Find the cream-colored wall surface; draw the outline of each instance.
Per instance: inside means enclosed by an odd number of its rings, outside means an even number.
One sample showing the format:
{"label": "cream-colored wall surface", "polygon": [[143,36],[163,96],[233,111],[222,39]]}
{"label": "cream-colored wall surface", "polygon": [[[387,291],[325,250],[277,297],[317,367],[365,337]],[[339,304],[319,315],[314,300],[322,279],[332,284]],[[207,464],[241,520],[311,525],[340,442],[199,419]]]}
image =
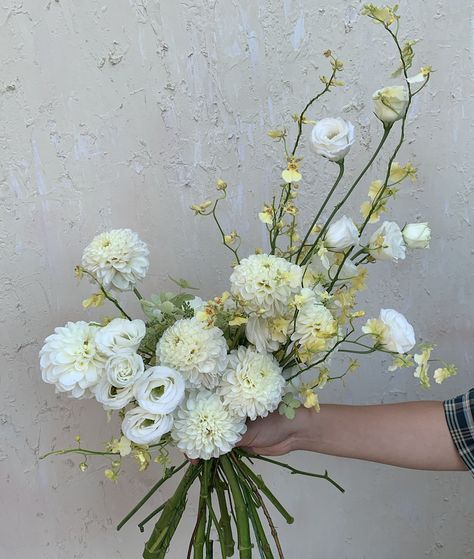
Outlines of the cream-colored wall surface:
{"label": "cream-colored wall surface", "polygon": [[[265,244],[265,234],[255,215],[279,180],[282,151],[266,135],[267,130],[287,123],[320,86],[319,75],[328,70],[322,52],[330,47],[346,63],[345,86],[325,98],[310,116],[342,115],[356,123],[357,143],[347,161],[349,175],[362,167],[382,131],[371,111],[370,93],[389,82],[396,57],[382,30],[358,15],[362,2],[309,0],[4,0],[0,7],[0,248],[1,252],[0,493],[0,557],[11,559],[95,559],[140,557],[144,538],[133,521],[117,534],[114,526],[161,474],[157,464],[141,475],[131,460],[115,486],[104,478],[104,460],[91,460],[86,474],[78,470],[79,459],[62,457],[38,462],[40,453],[74,444],[74,435],[81,434],[84,446],[98,448],[116,432],[117,423],[107,424],[104,413],[94,401],[72,401],[41,381],[36,357],[43,340],[58,324],[113,313],[112,309],[84,312],[80,302],[92,290],[85,282],[77,287],[72,271],[86,243],[99,231],[114,227],[133,227],[151,247],[152,266],[142,289],[145,293],[172,288],[168,274],[198,284],[204,297],[226,289],[230,261],[209,221],[194,218],[188,206],[213,194],[215,178],[224,177],[229,184],[229,204],[221,212],[225,229],[236,227],[245,238],[243,253]],[[363,296],[371,313],[383,305],[399,309],[413,322],[420,338],[436,341],[438,353],[459,366],[458,377],[428,392],[421,390],[410,372],[386,373],[387,363],[377,358],[364,360],[361,370],[343,386],[331,386],[321,395],[324,402],[373,403],[450,397],[473,386],[473,284],[474,64],[474,12],[471,0],[402,1],[403,31],[419,40],[417,65],[432,64],[436,70],[429,86],[416,100],[409,120],[408,140],[399,159],[419,165],[419,182],[404,185],[388,217],[398,221],[429,220],[434,231],[431,250],[412,254],[397,266],[381,264],[373,267],[369,290]],[[415,472],[309,454],[292,455],[293,464],[316,471],[327,469],[348,490],[344,496],[323,483],[264,467],[260,468],[297,520],[289,527],[275,516],[288,559],[377,559],[466,558],[474,556],[474,482],[468,474]],[[301,197],[306,221],[326,192],[336,167],[306,152]],[[195,504],[191,501],[170,557],[185,557]],[[363,182],[348,213],[355,215],[369,184]],[[124,296],[123,305],[138,313],[134,299]],[[156,504],[170,492],[173,482],[152,500]],[[369,177],[376,179],[381,162]]]}

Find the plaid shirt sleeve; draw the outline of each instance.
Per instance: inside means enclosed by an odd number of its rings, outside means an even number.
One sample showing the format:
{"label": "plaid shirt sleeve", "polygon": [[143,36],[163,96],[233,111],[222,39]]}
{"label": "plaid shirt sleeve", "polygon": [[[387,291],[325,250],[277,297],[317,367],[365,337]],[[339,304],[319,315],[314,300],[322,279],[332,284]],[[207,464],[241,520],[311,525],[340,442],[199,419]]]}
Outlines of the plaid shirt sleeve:
{"label": "plaid shirt sleeve", "polygon": [[445,415],[450,432],[461,458],[474,476],[474,388],[467,393],[445,401],[444,404]]}

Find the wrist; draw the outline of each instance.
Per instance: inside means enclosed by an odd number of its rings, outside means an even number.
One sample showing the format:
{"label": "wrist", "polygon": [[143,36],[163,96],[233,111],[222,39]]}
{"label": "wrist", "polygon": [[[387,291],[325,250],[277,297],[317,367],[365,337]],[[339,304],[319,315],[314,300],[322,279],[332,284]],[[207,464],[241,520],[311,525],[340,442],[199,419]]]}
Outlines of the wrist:
{"label": "wrist", "polygon": [[314,437],[317,424],[318,413],[313,409],[309,409],[301,407],[296,410],[296,414],[293,420],[294,424],[290,443],[292,451],[301,450],[311,450],[311,442]]}

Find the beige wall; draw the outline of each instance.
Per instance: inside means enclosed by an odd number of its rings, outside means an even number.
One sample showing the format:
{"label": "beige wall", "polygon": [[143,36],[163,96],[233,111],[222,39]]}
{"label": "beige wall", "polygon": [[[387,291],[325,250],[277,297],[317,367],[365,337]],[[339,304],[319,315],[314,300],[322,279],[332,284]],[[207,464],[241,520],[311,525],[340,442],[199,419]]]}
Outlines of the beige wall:
{"label": "beige wall", "polygon": [[[10,559],[94,559],[139,557],[144,539],[133,522],[118,535],[113,527],[161,473],[156,465],[140,476],[131,462],[116,486],[103,479],[104,462],[91,460],[88,472],[81,475],[74,460],[59,458],[37,463],[38,455],[54,447],[70,446],[79,432],[86,446],[98,447],[115,432],[95,402],[71,401],[41,382],[36,358],[43,339],[57,325],[83,317],[80,302],[89,291],[85,284],[77,288],[71,271],[88,239],[105,228],[130,226],[151,245],[153,260],[144,292],[172,287],[167,275],[186,277],[207,296],[226,287],[229,260],[209,222],[193,219],[188,206],[212,193],[215,178],[223,176],[230,184],[230,202],[223,214],[223,223],[246,235],[248,252],[264,242],[263,230],[253,216],[279,178],[278,149],[264,132],[287,121],[311,95],[326,65],[321,52],[330,47],[347,63],[347,86],[326,99],[314,115],[343,114],[357,125],[358,145],[350,155],[349,173],[359,168],[380,134],[368,101],[371,92],[385,83],[396,59],[381,30],[356,15],[362,2],[298,0],[253,1],[207,0],[4,0],[0,8],[0,216],[1,283],[0,466],[0,556]],[[365,361],[361,371],[345,386],[329,387],[323,401],[370,403],[449,397],[473,385],[473,238],[474,64],[473,13],[471,0],[401,1],[401,8],[410,37],[420,38],[418,65],[431,64],[437,69],[429,89],[415,101],[403,159],[411,158],[420,168],[418,184],[404,186],[390,216],[401,222],[428,218],[435,234],[430,252],[412,255],[397,267],[382,265],[372,271],[369,310],[387,304],[407,314],[420,336],[437,342],[439,354],[459,364],[459,377],[427,393],[418,388],[410,373],[389,374],[378,358]],[[262,467],[298,522],[290,528],[278,521],[288,558],[415,559],[425,557],[457,559],[474,556],[474,515],[473,480],[468,475],[409,472],[381,466],[300,454],[292,457],[294,464],[318,471],[327,468],[348,490],[343,497],[327,485]],[[334,168],[321,160],[307,157],[303,201],[314,209],[322,198]],[[192,518],[190,511],[171,557],[183,558]],[[355,208],[366,194],[363,184]]]}

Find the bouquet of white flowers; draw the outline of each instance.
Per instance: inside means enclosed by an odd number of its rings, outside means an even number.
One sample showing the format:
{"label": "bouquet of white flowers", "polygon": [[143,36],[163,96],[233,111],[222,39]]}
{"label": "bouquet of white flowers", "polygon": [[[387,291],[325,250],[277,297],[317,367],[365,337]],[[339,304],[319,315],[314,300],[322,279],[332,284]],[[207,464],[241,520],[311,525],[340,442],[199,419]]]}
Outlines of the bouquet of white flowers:
{"label": "bouquet of white flowers", "polygon": [[[201,487],[195,528],[191,536],[188,557],[211,557],[214,538],[220,547],[222,557],[232,557],[237,549],[240,559],[252,558],[254,548],[265,559],[284,554],[266,504],[267,498],[289,523],[294,520],[255,471],[252,459],[265,460],[299,474],[324,479],[343,490],[327,473],[315,474],[294,469],[287,464],[259,456],[250,456],[236,447],[249,422],[277,410],[292,420],[299,405],[318,410],[318,395],[324,385],[353,371],[359,366],[353,355],[381,352],[394,356],[391,369],[413,366],[423,386],[430,387],[428,370],[432,345],[422,344],[418,353],[412,352],[416,344],[414,331],[403,315],[392,309],[381,309],[379,317],[357,324],[366,313],[357,307],[357,293],[362,290],[369,265],[383,259],[395,262],[405,258],[407,249],[428,248],[431,233],[427,223],[408,224],[402,228],[394,221],[385,221],[365,238],[369,226],[379,221],[404,179],[416,180],[416,169],[409,163],[401,165],[395,161],[405,138],[408,112],[414,98],[429,82],[431,68],[425,67],[414,77],[407,76],[414,59],[413,41],[400,42],[397,6],[379,8],[369,3],[362,12],[385,29],[400,58],[400,67],[395,73],[403,84],[379,89],[373,96],[375,116],[382,122],[378,147],[336,200],[344,175],[344,162],[356,138],[353,124],[341,118],[324,118],[314,123],[306,115],[318,99],[339,85],[343,63],[328,50],[324,54],[331,66],[330,77],[322,76],[323,89],[295,117],[296,133],[292,149],[287,129],[270,130],[269,136],[282,144],[286,160],[277,196],[258,213],[268,232],[268,248],[241,259],[239,233],[224,231],[217,214],[218,204],[226,197],[228,185],[222,180],[217,181],[218,198],[191,206],[196,214],[214,218],[223,242],[235,258],[228,291],[206,302],[192,294],[193,288],[185,280],[179,280],[177,293],[164,292],[144,299],[136,286],[147,274],[149,250],[144,242],[130,229],[112,230],[96,236],[84,251],[81,265],[76,268],[78,278],[87,277],[98,286],[98,291],[82,303],[85,308],[99,306],[107,300],[114,304],[120,316],[100,322],[69,322],[47,338],[39,356],[43,380],[75,398],[94,397],[111,415],[115,410],[121,418],[121,430],[104,451],[82,448],[79,437],[77,448],[52,451],[46,455],[76,452],[84,457],[79,468],[86,470],[88,455],[110,456],[111,464],[104,475],[116,481],[123,456],[134,455],[142,471],[154,460],[165,465],[164,475],[118,526],[119,530],[167,479],[186,468],[175,494],[138,524],[140,528],[160,514],[143,553],[145,559],[164,558],[186,505],[187,492],[197,479]],[[331,162],[337,174],[324,200],[302,237],[299,233],[297,200],[302,158],[297,155],[305,125],[314,124],[309,140],[313,152]],[[382,177],[372,182],[359,219],[338,215],[380,154],[388,137],[398,135]],[[145,319],[133,319],[126,311],[120,293],[131,291],[140,301]],[[198,463],[169,464],[168,448],[173,445]],[[329,361],[334,354],[350,355],[343,374],[332,374]],[[443,363],[433,374],[437,383],[457,372],[454,366]],[[262,521],[267,520],[274,543],[270,544]]]}

